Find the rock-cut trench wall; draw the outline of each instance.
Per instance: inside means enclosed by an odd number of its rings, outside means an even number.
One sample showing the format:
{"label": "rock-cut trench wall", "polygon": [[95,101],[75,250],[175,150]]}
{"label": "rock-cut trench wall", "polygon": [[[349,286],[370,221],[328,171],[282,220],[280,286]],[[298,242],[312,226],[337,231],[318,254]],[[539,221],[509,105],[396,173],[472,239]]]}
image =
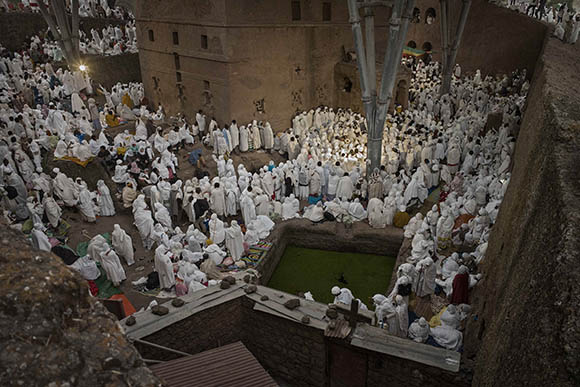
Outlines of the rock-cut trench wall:
{"label": "rock-cut trench wall", "polygon": [[89,296],[87,282],[82,279],[79,274],[66,267],[59,257],[48,253],[33,250],[21,233],[10,229],[3,222],[0,226],[0,349],[0,386],[47,386],[161,386],[160,382],[146,366],[138,352],[127,340],[114,317],[101,304]]}
{"label": "rock-cut trench wall", "polygon": [[567,45],[551,37],[546,37],[543,51],[537,64],[515,150],[513,174],[490,238],[488,250],[482,267],[483,279],[475,289],[471,301],[478,320],[470,319],[466,331],[464,357],[476,358],[473,386],[518,385],[543,386],[565,386],[580,385],[580,141],[580,100],[577,91],[580,87],[580,46]]}

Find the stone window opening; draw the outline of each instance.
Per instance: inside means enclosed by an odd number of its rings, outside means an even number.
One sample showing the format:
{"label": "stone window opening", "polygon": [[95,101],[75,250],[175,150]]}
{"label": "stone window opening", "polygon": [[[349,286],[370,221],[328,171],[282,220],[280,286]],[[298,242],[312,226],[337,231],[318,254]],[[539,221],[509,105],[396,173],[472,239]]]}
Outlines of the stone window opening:
{"label": "stone window opening", "polygon": [[181,83],[182,81],[182,76],[181,72],[176,72],[176,79],[177,83]]}
{"label": "stone window opening", "polygon": [[176,70],[180,70],[180,58],[178,54],[176,53],[174,53],[174,57],[175,67]]}
{"label": "stone window opening", "polygon": [[204,49],[208,49],[208,36],[206,35],[201,35],[201,48]]}
{"label": "stone window opening", "polygon": [[332,11],[332,4],[329,2],[323,2],[323,16],[322,20],[325,21],[331,21]]}
{"label": "stone window opening", "polygon": [[420,9],[416,7],[413,10],[413,12],[411,22],[414,23],[420,23],[421,21]]}
{"label": "stone window opening", "polygon": [[429,25],[434,23],[436,18],[436,12],[434,8],[428,8],[426,12],[425,23]]}
{"label": "stone window opening", "polygon": [[210,82],[206,80],[204,80],[203,83],[204,90],[209,91],[210,89]]}
{"label": "stone window opening", "polygon": [[291,2],[292,16],[292,21],[297,21],[301,20],[301,6],[300,1],[293,1]]}
{"label": "stone window opening", "polygon": [[417,47],[417,45],[415,41],[412,40],[407,43],[407,47],[414,49],[418,48]]}
{"label": "stone window opening", "polygon": [[153,42],[155,40],[154,37],[154,31],[151,29],[148,30],[148,35],[149,41]]}
{"label": "stone window opening", "polygon": [[172,32],[173,44],[175,45],[179,45],[179,36],[177,31],[173,31],[175,32]]}
{"label": "stone window opening", "polygon": [[353,83],[350,78],[345,76],[343,80],[343,91],[347,93],[349,93],[352,91]]}

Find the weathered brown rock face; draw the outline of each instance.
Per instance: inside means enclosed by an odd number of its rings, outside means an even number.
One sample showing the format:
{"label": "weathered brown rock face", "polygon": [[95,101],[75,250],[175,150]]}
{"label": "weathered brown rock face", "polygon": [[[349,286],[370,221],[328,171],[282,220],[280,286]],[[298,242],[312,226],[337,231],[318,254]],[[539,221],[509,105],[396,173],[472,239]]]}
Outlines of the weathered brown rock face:
{"label": "weathered brown rock face", "polygon": [[580,47],[563,44],[554,38],[547,38],[542,56],[537,66],[515,152],[515,161],[512,178],[491,236],[483,268],[484,278],[476,288],[472,299],[477,321],[470,320],[467,327],[465,357],[471,358],[478,349],[473,385],[478,386],[504,385],[567,386],[580,385],[580,271],[577,266],[580,261],[580,173],[580,103],[577,92],[580,81]]}
{"label": "weathered brown rock face", "polygon": [[98,302],[89,297],[87,284],[75,273],[69,269],[54,255],[33,250],[20,234],[2,225],[0,231],[0,349],[0,385],[46,386],[51,384],[77,386],[153,386],[162,385],[146,366],[136,349],[126,340],[113,316]]}

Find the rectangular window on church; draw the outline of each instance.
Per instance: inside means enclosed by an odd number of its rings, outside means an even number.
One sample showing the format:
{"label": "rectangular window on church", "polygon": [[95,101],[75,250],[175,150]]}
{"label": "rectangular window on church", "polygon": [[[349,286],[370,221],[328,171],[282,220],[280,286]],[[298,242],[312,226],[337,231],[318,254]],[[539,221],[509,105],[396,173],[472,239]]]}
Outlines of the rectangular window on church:
{"label": "rectangular window on church", "polygon": [[149,29],[148,32],[149,41],[153,42],[154,40],[154,34],[153,30]]}
{"label": "rectangular window on church", "polygon": [[207,35],[201,35],[201,48],[204,49],[208,49],[208,39]]}
{"label": "rectangular window on church", "polygon": [[331,21],[331,3],[329,2],[324,2],[323,5],[323,21]]}
{"label": "rectangular window on church", "polygon": [[292,10],[292,20],[295,21],[301,20],[301,6],[300,1],[293,1],[291,2]]}
{"label": "rectangular window on church", "polygon": [[210,90],[210,82],[206,80],[204,80],[203,83],[204,87],[204,90]]}
{"label": "rectangular window on church", "polygon": [[176,80],[178,83],[182,82],[182,76],[181,72],[176,72]]}
{"label": "rectangular window on church", "polygon": [[172,33],[173,37],[173,44],[175,45],[179,45],[179,39],[178,32],[175,31]]}
{"label": "rectangular window on church", "polygon": [[174,53],[174,57],[175,67],[176,70],[180,70],[180,58],[178,54],[176,53]]}

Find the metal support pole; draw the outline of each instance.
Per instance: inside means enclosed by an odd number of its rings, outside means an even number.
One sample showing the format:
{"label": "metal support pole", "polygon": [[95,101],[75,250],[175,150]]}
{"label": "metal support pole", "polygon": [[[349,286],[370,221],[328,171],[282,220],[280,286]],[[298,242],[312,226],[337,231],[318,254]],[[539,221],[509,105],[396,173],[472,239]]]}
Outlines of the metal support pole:
{"label": "metal support pole", "polygon": [[448,55],[448,31],[447,8],[447,0],[440,0],[440,26],[441,36],[442,52],[441,57],[442,69],[444,72],[447,66],[446,66]]}
{"label": "metal support pole", "polygon": [[[365,20],[366,58],[368,69],[368,78],[371,98],[376,99],[376,85],[377,81],[376,76],[375,43],[374,22],[374,10],[370,7],[364,8],[365,14]],[[366,0],[367,4],[372,0]]]}
{"label": "metal support pole", "polygon": [[375,106],[375,102],[371,95],[368,68],[360,22],[360,16],[359,14],[356,0],[348,0],[348,4],[350,17],[350,22],[352,27],[354,43],[357,56],[357,63],[359,72],[361,92],[363,105],[367,122],[367,132],[370,133],[374,130],[372,126],[374,124]]}
{"label": "metal support pole", "polygon": [[[375,43],[374,34],[374,16],[368,8],[378,2],[366,0],[362,1],[348,0],[349,12],[357,58],[358,69],[361,82],[361,92],[367,123],[367,176],[381,164],[382,142],[385,118],[392,98],[392,93],[400,63],[404,43],[415,0],[396,0],[393,7],[390,22],[389,36],[383,66],[380,93],[376,95]],[[366,53],[363,41],[358,11],[360,7],[365,8],[365,21],[367,42]]]}
{"label": "metal support pole", "polygon": [[352,26],[353,35],[355,48],[357,56],[357,64],[358,64],[361,87],[361,91],[363,102],[366,111],[366,107],[370,102],[370,94],[368,76],[368,69],[366,59],[360,22],[360,18],[356,4],[356,0],[348,0],[348,3],[350,15],[350,22]]}
{"label": "metal support pole", "polygon": [[395,49],[400,28],[401,15],[405,0],[396,0],[394,7],[393,6],[389,26],[389,37],[387,43],[383,65],[380,89],[376,102],[375,115],[371,117],[367,116],[368,127],[367,138],[367,176],[371,175],[375,168],[379,168],[381,164],[382,154],[382,145],[383,129],[382,125],[377,125],[381,120],[377,118],[382,114],[383,107],[385,99],[384,91],[388,84],[388,80],[392,77],[392,72],[396,70],[396,66],[392,65],[395,61]]}
{"label": "metal support pole", "polygon": [[443,68],[444,72],[443,75],[443,79],[441,89],[441,95],[446,94],[450,92],[452,77],[453,69],[455,64],[457,53],[459,47],[466,23],[471,3],[471,0],[462,0],[462,7],[460,19],[457,28],[454,39],[453,44],[447,58],[446,63],[447,66]]}
{"label": "metal support pole", "polygon": [[[386,54],[381,84],[380,93],[378,98],[375,119],[375,123],[376,137],[369,141],[369,158],[371,163],[369,167],[371,172],[376,168],[380,168],[382,156],[382,140],[385,121],[386,117],[392,98],[394,86],[400,65],[404,43],[405,41],[415,2],[415,0],[400,0],[393,10],[393,15],[399,20],[394,20],[395,28],[389,32],[394,35],[392,41],[390,35],[388,50]],[[370,147],[373,146],[373,158],[371,158]]]}

